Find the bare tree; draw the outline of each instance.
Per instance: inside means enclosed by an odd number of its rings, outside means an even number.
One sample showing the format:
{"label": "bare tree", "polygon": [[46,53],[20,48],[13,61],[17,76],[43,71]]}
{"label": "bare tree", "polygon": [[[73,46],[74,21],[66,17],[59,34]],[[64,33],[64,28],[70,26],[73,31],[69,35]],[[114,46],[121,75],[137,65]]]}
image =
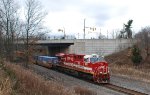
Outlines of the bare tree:
{"label": "bare tree", "polygon": [[112,38],[112,39],[116,39],[119,38],[119,31],[120,30],[116,29],[114,30],[113,30],[111,34]]}
{"label": "bare tree", "polygon": [[140,32],[135,35],[135,39],[136,38],[138,42],[138,47],[139,45],[140,49],[144,50],[145,54],[146,52],[146,56],[145,60],[147,60],[150,55],[150,27],[148,27],[150,26],[146,27],[140,30]]}
{"label": "bare tree", "polygon": [[4,43],[3,38],[4,40],[3,36],[4,38],[2,30],[2,23],[0,23],[0,60],[3,56],[4,51],[3,53],[4,49]]}
{"label": "bare tree", "polygon": [[26,0],[25,13],[25,20],[26,18],[25,24],[26,38],[25,36],[26,40],[25,42],[26,44],[26,52],[27,50],[26,55],[27,60],[26,65],[27,67],[29,60],[29,44],[31,40],[32,40],[34,36],[38,34],[39,31],[43,30],[42,24],[43,20],[46,15],[46,12],[43,10],[40,2],[36,0]]}
{"label": "bare tree", "polygon": [[2,29],[1,30],[3,34],[4,38],[3,36],[4,40],[3,39],[4,43],[3,41],[4,47],[4,52],[2,53],[5,53],[6,57],[6,58],[11,60],[13,58],[14,42],[14,38],[16,23],[16,19],[19,17],[15,14],[17,14],[18,7],[17,3],[14,2],[14,0],[0,0],[0,20]]}
{"label": "bare tree", "polygon": [[105,35],[104,35],[100,33],[98,37],[98,39],[105,39],[106,38]]}
{"label": "bare tree", "polygon": [[114,29],[111,34],[113,40],[114,38],[115,40],[115,34]]}

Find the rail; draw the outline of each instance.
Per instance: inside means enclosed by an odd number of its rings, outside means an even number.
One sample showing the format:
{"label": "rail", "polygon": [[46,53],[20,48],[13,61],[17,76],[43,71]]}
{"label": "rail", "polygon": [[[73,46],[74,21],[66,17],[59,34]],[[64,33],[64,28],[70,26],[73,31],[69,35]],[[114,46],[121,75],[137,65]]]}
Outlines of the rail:
{"label": "rail", "polygon": [[148,94],[140,92],[133,90],[122,87],[112,84],[109,83],[109,84],[102,85],[105,87],[116,91],[124,93],[130,95],[148,95]]}

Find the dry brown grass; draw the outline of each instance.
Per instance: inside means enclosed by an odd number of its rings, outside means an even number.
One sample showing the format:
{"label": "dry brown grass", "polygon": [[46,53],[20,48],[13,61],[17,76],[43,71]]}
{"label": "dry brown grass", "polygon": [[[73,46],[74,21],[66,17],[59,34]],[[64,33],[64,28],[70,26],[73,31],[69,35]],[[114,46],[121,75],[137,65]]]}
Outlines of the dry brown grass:
{"label": "dry brown grass", "polygon": [[150,71],[149,66],[150,68],[150,64],[144,64],[139,66],[129,65],[130,64],[123,65],[113,64],[108,65],[110,66],[111,74],[114,75],[125,76],[133,79],[145,81],[146,82],[150,82],[150,72],[149,74]]}
{"label": "dry brown grass", "polygon": [[111,72],[112,75],[116,75],[125,76],[133,79],[142,80],[146,82],[150,82],[150,66],[149,62],[146,62],[146,61],[141,64],[137,66],[136,67],[132,61],[131,62],[131,57],[126,56],[128,55],[128,49],[126,49],[117,53],[112,54],[108,56],[106,56],[106,61],[107,61],[111,64],[109,64]]}
{"label": "dry brown grass", "polygon": [[13,71],[15,74],[19,82],[18,89],[18,91],[19,95],[73,95],[75,94],[73,90],[69,90],[65,89],[65,87],[60,84],[55,83],[57,82],[50,81],[46,81],[45,79],[29,70],[26,70],[22,68],[22,67],[18,65],[10,64],[6,63],[8,64],[5,64],[7,68],[13,70]]}
{"label": "dry brown grass", "polygon": [[105,58],[107,62],[109,62],[111,64],[123,65],[128,64],[133,64],[133,62],[132,62],[130,57],[126,56],[128,55],[128,50],[130,49],[126,49],[124,50],[123,50],[119,52],[106,56],[106,58]]}
{"label": "dry brown grass", "polygon": [[15,90],[16,88],[15,95],[96,95],[96,93],[94,93],[94,91],[89,90],[85,88],[81,87],[72,88],[68,89],[64,87],[64,86],[59,83],[53,82],[55,81],[50,81],[46,80],[42,77],[36,74],[30,70],[27,69],[27,70],[22,67],[21,66],[8,63],[5,63],[5,69],[6,67],[9,71],[10,72],[15,73],[15,74],[17,81],[15,85]]}
{"label": "dry brown grass", "polygon": [[97,95],[97,93],[91,90],[83,88],[84,87],[76,86],[78,87],[74,87],[75,93],[77,93],[79,95]]}
{"label": "dry brown grass", "polygon": [[12,92],[12,83],[11,79],[7,76],[6,75],[4,71],[0,68],[0,95],[10,95]]}

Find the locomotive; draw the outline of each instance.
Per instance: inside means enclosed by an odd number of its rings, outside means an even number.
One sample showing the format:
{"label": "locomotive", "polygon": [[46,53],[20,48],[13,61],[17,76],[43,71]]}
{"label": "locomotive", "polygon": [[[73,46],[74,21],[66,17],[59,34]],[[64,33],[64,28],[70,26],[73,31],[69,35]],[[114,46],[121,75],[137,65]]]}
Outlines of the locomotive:
{"label": "locomotive", "polygon": [[57,53],[55,57],[45,56],[37,56],[36,59],[36,63],[39,65],[45,66],[49,68],[62,68],[60,69],[64,68],[66,71],[66,69],[71,72],[75,72],[79,75],[78,76],[86,77],[93,80],[94,82],[101,83],[109,83],[110,79],[109,69],[108,64],[104,59],[104,58],[96,54],[88,55],[75,54],[71,54]]}

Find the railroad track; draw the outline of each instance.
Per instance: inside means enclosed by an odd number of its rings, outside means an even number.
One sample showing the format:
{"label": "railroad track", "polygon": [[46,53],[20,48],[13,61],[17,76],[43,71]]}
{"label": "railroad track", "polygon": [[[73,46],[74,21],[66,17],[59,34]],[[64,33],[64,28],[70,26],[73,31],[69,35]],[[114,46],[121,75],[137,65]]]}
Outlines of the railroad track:
{"label": "railroad track", "polygon": [[109,84],[102,85],[105,87],[116,91],[124,93],[130,95],[148,95],[148,94],[140,92],[133,90],[122,87],[114,85],[109,83]]}
{"label": "railroad track", "polygon": [[104,84],[100,84],[96,83],[91,80],[89,80],[83,77],[76,76],[70,73],[63,72],[55,69],[50,69],[56,71],[60,73],[64,73],[75,78],[80,79],[87,82],[97,85],[107,88],[112,90],[126,94],[131,95],[148,95],[148,94],[140,92],[126,88],[115,85],[110,83]]}
{"label": "railroad track", "polygon": [[[112,84],[111,83],[105,84],[100,84],[96,83],[91,80],[86,80],[88,79],[81,77],[83,78],[76,76],[75,76],[71,74],[63,72],[61,72],[59,73],[64,73],[70,76],[74,77],[78,79],[80,79],[87,82],[97,85],[107,88],[112,90],[126,94],[131,95],[148,95],[148,94],[137,91],[126,88]],[[55,69],[55,71],[56,71],[56,70]],[[59,71],[58,70],[58,72],[59,72]]]}
{"label": "railroad track", "polygon": [[[148,95],[148,94],[137,91],[126,88],[112,84],[111,83],[105,84],[100,84],[96,83],[91,80],[87,80],[86,78],[83,78],[69,74],[66,75],[70,75],[74,77],[85,81],[90,83],[104,87],[112,90],[126,94],[131,95]],[[62,73],[62,72],[61,71],[61,73]]]}

